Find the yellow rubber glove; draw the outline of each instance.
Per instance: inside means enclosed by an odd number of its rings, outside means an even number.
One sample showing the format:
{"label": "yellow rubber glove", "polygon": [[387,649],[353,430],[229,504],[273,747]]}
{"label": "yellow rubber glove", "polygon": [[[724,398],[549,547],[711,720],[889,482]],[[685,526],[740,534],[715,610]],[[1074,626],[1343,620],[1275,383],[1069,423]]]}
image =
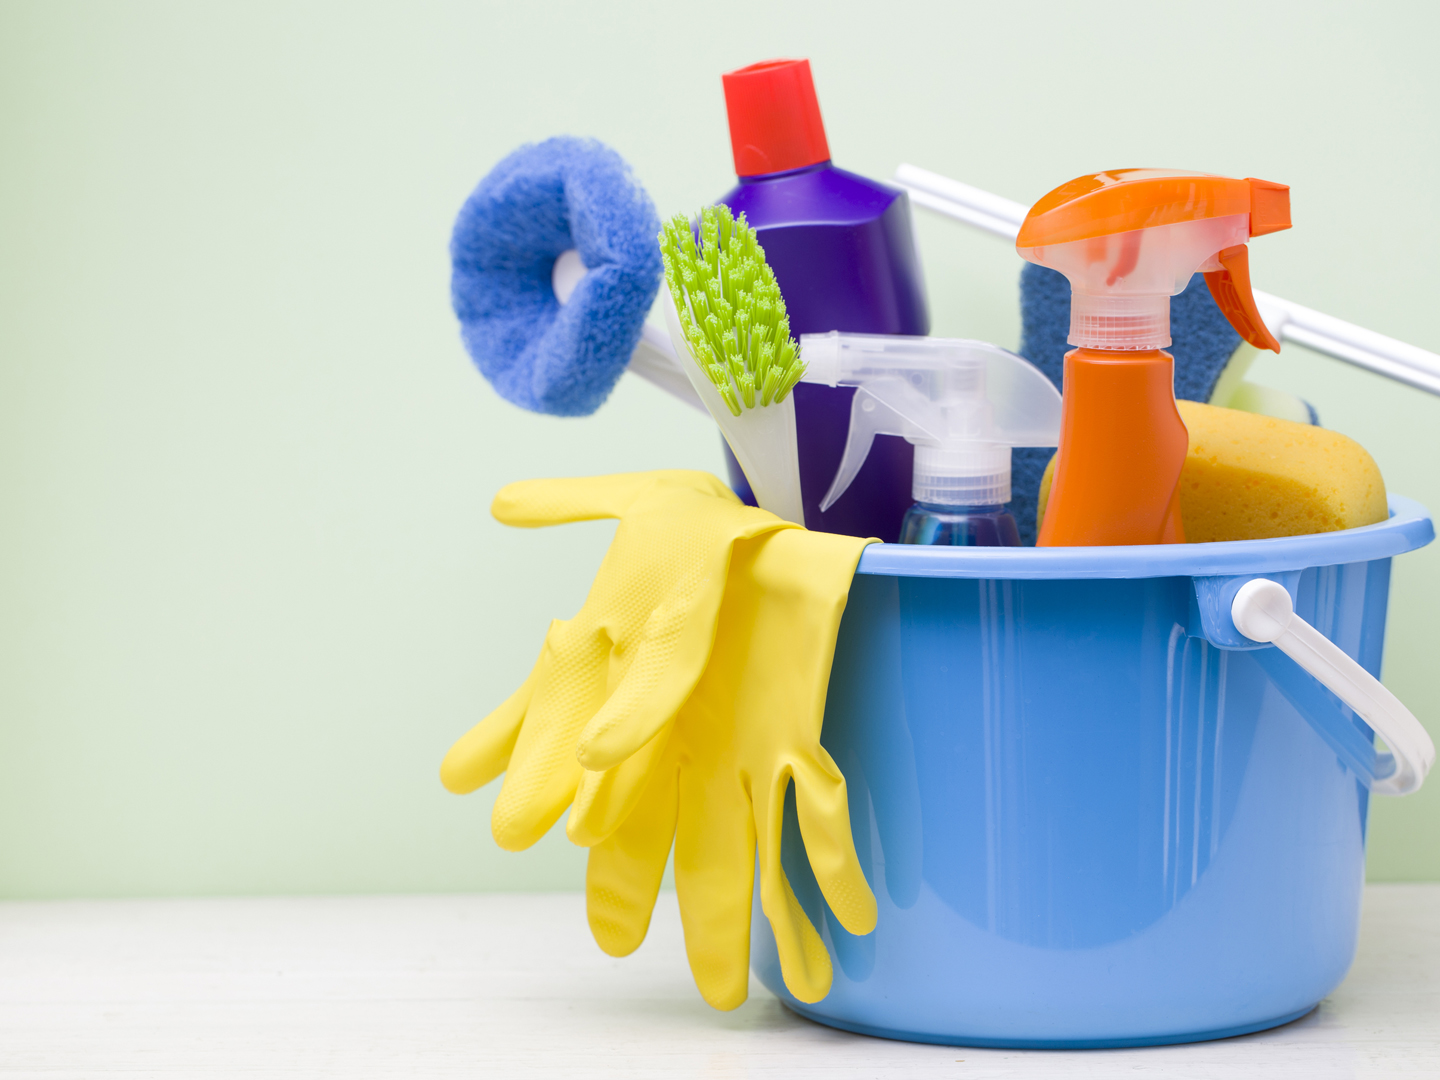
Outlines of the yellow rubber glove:
{"label": "yellow rubber glove", "polygon": [[591,847],[587,873],[587,905],[593,935],[604,950],[616,956],[631,953],[644,938],[671,845],[675,844],[675,881],[692,973],[705,1001],[720,1009],[734,1009],[747,997],[752,890],[758,846],[761,905],[774,931],[785,985],[800,1001],[817,1002],[829,992],[833,971],[823,942],[799,905],[781,866],[781,834],[787,786],[794,782],[799,824],[810,863],[827,902],[847,932],[866,935],[876,927],[876,902],[859,865],[850,829],[844,777],[820,742],[826,695],[839,625],[860,553],[869,540],[789,529],[736,544],[711,654],[705,672],[671,728],[656,734],[640,719],[586,727],[579,756],[587,771],[567,828],[572,840]]}
{"label": "yellow rubber glove", "polygon": [[523,850],[541,837],[571,803],[582,773],[576,750],[582,728],[603,733],[619,723],[627,731],[658,731],[671,721],[698,681],[710,652],[734,542],[771,532],[800,529],[764,511],[744,506],[720,480],[705,472],[675,470],[574,479],[538,480],[507,485],[495,498],[491,513],[505,524],[530,527],[617,517],[619,525],[584,605],[573,620],[552,622],[537,663],[521,688],[452,747],[441,766],[442,783],[457,794],[472,791],[506,771],[506,777],[492,814],[492,830],[498,845],[508,850]]}

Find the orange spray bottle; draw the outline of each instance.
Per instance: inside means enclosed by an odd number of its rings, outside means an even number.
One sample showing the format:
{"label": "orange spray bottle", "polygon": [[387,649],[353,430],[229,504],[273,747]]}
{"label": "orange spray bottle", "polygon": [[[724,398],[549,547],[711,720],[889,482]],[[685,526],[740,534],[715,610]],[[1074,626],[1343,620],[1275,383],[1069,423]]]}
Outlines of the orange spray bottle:
{"label": "orange spray bottle", "polygon": [[1016,239],[1020,256],[1063,273],[1072,284],[1070,344],[1077,347],[1065,355],[1061,433],[1049,499],[1037,544],[1043,546],[1184,543],[1179,507],[1179,480],[1189,437],[1175,405],[1169,328],[1170,298],[1183,290],[1197,270],[1203,272],[1215,301],[1237,332],[1253,346],[1279,352],[1279,345],[1261,319],[1251,291],[1247,239],[1290,227],[1289,190],[1285,185],[1175,170],[1131,169],[1082,176],[1050,192],[1031,208]]}

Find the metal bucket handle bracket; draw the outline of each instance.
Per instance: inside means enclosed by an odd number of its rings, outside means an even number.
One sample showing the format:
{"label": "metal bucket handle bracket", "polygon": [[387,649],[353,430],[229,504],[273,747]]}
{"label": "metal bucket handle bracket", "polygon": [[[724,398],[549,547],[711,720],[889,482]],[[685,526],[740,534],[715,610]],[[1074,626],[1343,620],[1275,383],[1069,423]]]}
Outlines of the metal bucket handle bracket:
{"label": "metal bucket handle bracket", "polygon": [[[1298,586],[1298,571],[1265,576],[1198,577],[1193,580],[1201,634],[1220,648],[1257,651],[1255,656],[1289,700],[1375,795],[1404,795],[1417,791],[1436,758],[1435,745],[1419,721],[1389,690],[1346,653],[1294,612],[1293,590]],[[1380,755],[1349,718],[1346,706],[1379,733],[1392,753]],[[1293,666],[1278,656],[1275,649],[1294,662]]]}

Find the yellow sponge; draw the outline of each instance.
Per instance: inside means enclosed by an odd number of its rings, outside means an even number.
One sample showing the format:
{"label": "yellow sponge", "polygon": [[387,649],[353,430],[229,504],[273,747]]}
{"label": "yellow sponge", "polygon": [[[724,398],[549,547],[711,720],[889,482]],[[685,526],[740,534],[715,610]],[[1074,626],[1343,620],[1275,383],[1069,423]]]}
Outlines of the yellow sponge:
{"label": "yellow sponge", "polygon": [[[1181,514],[1188,542],[1256,539],[1341,530],[1380,522],[1388,518],[1385,483],[1373,459],[1358,442],[1321,427],[1187,401],[1178,401],[1179,411],[1189,432],[1189,448],[1181,476]],[[1038,511],[1042,521],[1054,467],[1053,458],[1041,482]]]}

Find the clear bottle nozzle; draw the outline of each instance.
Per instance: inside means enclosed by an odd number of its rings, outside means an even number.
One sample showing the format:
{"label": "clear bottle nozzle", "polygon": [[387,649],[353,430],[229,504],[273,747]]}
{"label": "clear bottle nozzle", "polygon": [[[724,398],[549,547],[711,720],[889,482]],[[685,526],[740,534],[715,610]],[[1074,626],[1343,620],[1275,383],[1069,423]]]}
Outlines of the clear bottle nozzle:
{"label": "clear bottle nozzle", "polygon": [[876,435],[901,435],[916,446],[913,496],[917,501],[947,505],[1000,505],[1010,500],[1010,448],[1058,445],[1062,397],[1046,376],[1022,358],[991,344],[972,340],[833,333],[801,337],[801,353],[807,365],[805,381],[857,388],[852,406],[849,433],[839,469],[820,507],[826,510],[845,492],[865,461]]}

